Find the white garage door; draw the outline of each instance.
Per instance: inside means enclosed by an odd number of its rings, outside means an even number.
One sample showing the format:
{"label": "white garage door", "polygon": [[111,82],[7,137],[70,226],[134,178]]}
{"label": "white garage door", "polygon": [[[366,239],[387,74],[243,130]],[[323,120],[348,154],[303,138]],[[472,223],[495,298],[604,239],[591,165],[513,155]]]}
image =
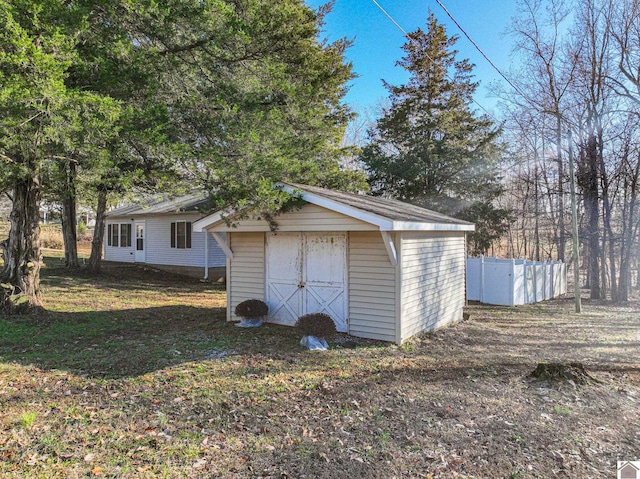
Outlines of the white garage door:
{"label": "white garage door", "polygon": [[322,312],[331,316],[336,323],[338,331],[347,332],[346,252],[346,233],[269,233],[267,237],[266,272],[266,301],[269,306],[269,316],[271,321],[278,324],[294,325],[300,315],[317,312]]}

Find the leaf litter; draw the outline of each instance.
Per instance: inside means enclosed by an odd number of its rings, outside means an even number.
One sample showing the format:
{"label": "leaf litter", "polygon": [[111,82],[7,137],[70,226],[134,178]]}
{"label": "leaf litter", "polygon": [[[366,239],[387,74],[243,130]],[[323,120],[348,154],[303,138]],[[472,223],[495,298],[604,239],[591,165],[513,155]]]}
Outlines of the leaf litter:
{"label": "leaf litter", "polygon": [[[131,305],[115,327],[108,313],[67,332],[67,345],[96,328],[89,343],[100,360],[93,362],[82,346],[45,354],[34,344],[53,344],[44,337],[15,336],[0,343],[0,475],[10,478],[63,477],[306,478],[489,478],[615,477],[616,460],[634,460],[640,457],[640,373],[637,355],[639,300],[621,307],[587,300],[583,316],[572,313],[572,298],[515,308],[469,305],[469,320],[397,346],[342,336],[321,356],[302,350],[296,330],[270,325],[251,331],[239,331],[224,321],[223,292],[206,284],[177,283],[165,276],[148,279],[142,272],[126,286],[130,305],[146,292],[174,288],[177,294],[189,298],[187,309],[155,296],[151,307],[163,309],[162,321],[143,304],[139,315]],[[593,381],[578,382],[575,377],[533,379],[529,376],[538,364],[579,364]],[[95,303],[115,305],[109,287],[122,279],[101,278]],[[45,285],[61,302],[74,293],[68,282],[58,288],[45,280]],[[122,341],[134,341],[140,349],[117,348]],[[49,327],[66,320],[55,315]],[[26,428],[23,417],[35,418]]]}

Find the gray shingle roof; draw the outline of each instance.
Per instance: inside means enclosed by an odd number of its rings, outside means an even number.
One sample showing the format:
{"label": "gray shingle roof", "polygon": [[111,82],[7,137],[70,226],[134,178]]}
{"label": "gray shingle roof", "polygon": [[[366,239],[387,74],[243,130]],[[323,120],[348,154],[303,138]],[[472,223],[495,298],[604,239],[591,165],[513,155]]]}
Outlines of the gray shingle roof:
{"label": "gray shingle roof", "polygon": [[182,196],[171,198],[167,195],[159,195],[147,198],[136,204],[132,204],[117,208],[106,213],[108,218],[117,217],[129,216],[133,217],[151,215],[174,214],[199,211],[206,209],[211,206],[211,202],[207,195],[203,194],[190,194]]}
{"label": "gray shingle roof", "polygon": [[294,188],[299,189],[348,206],[394,221],[398,221],[460,225],[472,225],[473,223],[461,220],[424,208],[413,205],[397,200],[358,194],[343,192],[312,186],[290,183],[285,183]]}

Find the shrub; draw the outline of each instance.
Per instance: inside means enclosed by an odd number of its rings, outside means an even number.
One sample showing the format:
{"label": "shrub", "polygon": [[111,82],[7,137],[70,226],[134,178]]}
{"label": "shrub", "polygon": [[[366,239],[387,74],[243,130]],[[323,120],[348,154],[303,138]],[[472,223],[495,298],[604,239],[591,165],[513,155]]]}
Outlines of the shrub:
{"label": "shrub", "polygon": [[320,338],[331,338],[337,333],[335,323],[329,315],[324,313],[311,313],[299,317],[296,323],[296,326],[301,329],[306,336],[314,336]]}
{"label": "shrub", "polygon": [[242,302],[237,305],[235,309],[235,315],[240,317],[247,318],[260,318],[266,316],[268,313],[268,306],[263,301],[256,299],[250,299]]}

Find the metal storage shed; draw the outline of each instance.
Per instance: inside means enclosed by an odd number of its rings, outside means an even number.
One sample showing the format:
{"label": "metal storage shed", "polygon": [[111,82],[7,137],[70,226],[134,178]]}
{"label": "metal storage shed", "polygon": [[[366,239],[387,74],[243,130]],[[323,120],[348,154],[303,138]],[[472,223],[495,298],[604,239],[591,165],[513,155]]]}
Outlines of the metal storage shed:
{"label": "metal storage shed", "polygon": [[236,305],[249,298],[263,299],[269,306],[269,322],[292,326],[300,315],[312,312],[325,312],[333,318],[339,330],[355,336],[399,343],[424,330],[432,330],[462,318],[465,301],[465,234],[474,229],[473,224],[398,201],[302,185],[284,184],[282,188],[301,197],[305,203],[300,209],[283,213],[275,219],[279,228],[273,233],[266,221],[253,219],[240,220],[230,227],[220,211],[193,223],[194,232],[210,231],[227,256],[227,320],[239,320],[232,315]]}

